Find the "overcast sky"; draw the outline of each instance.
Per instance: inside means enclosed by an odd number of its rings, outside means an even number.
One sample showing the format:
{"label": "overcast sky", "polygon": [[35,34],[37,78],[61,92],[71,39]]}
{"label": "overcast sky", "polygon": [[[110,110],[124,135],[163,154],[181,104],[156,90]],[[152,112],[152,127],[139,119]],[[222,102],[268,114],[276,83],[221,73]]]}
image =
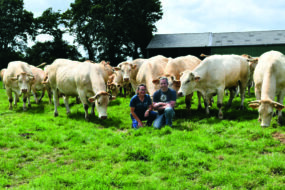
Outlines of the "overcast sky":
{"label": "overcast sky", "polygon": [[[163,9],[163,16],[161,20],[156,23],[158,34],[181,33],[193,33],[216,32],[235,32],[269,30],[285,30],[285,0],[161,0]],[[50,7],[55,11],[61,10],[62,12],[69,8],[70,3],[74,2],[74,0],[24,0],[24,6],[26,10],[33,12],[35,17],[37,17],[41,15],[43,11]]]}

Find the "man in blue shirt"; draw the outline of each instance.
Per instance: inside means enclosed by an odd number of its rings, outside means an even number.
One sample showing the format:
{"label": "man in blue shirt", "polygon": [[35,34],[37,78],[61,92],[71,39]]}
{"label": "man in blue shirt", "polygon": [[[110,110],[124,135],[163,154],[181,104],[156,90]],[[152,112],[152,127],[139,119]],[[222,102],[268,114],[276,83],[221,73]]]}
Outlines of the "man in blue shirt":
{"label": "man in blue shirt", "polygon": [[165,125],[170,125],[168,126],[172,127],[172,120],[175,114],[174,108],[176,103],[176,91],[170,88],[168,88],[168,80],[166,77],[162,77],[161,79],[160,77],[160,90],[158,90],[153,94],[153,98],[154,106],[153,104],[154,109],[158,110],[158,115],[154,122],[153,126],[158,129]]}
{"label": "man in blue shirt", "polygon": [[151,127],[152,123],[156,117],[157,115],[157,113],[153,111],[152,110],[152,102],[150,97],[147,93],[146,95],[146,87],[144,84],[140,84],[142,85],[139,85],[137,90],[137,94],[132,97],[130,102],[130,106],[132,123],[132,127],[135,128],[143,127],[142,121],[147,120],[147,125]]}

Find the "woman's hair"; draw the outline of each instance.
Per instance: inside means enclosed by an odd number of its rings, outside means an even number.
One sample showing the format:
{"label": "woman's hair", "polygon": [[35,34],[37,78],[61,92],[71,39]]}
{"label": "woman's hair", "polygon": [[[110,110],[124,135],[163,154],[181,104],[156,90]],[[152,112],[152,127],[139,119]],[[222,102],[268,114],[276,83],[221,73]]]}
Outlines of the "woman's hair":
{"label": "woman's hair", "polygon": [[138,91],[140,90],[140,86],[141,88],[142,86],[146,88],[146,85],[145,84],[141,84],[137,87],[136,94],[138,94]]}

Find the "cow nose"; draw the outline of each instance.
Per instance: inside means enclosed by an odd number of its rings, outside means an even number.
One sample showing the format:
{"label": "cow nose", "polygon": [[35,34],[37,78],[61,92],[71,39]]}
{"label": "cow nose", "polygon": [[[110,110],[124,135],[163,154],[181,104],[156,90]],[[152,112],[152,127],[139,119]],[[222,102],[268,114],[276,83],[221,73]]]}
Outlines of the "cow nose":
{"label": "cow nose", "polygon": [[183,96],[183,93],[182,92],[178,92],[178,96],[181,97]]}
{"label": "cow nose", "polygon": [[127,82],[129,81],[129,78],[124,78],[124,81]]}
{"label": "cow nose", "polygon": [[107,119],[107,116],[102,116],[99,118],[103,120]]}
{"label": "cow nose", "polygon": [[27,91],[27,89],[22,89],[22,93],[26,93]]}

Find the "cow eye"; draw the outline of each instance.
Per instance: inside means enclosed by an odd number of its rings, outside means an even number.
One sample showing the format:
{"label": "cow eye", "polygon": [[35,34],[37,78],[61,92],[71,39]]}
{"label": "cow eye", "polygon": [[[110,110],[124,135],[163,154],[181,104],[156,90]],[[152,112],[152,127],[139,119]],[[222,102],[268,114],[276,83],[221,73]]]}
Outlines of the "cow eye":
{"label": "cow eye", "polygon": [[98,105],[100,105],[101,104],[98,100]]}
{"label": "cow eye", "polygon": [[184,83],[189,83],[191,81],[189,80],[188,80]]}

